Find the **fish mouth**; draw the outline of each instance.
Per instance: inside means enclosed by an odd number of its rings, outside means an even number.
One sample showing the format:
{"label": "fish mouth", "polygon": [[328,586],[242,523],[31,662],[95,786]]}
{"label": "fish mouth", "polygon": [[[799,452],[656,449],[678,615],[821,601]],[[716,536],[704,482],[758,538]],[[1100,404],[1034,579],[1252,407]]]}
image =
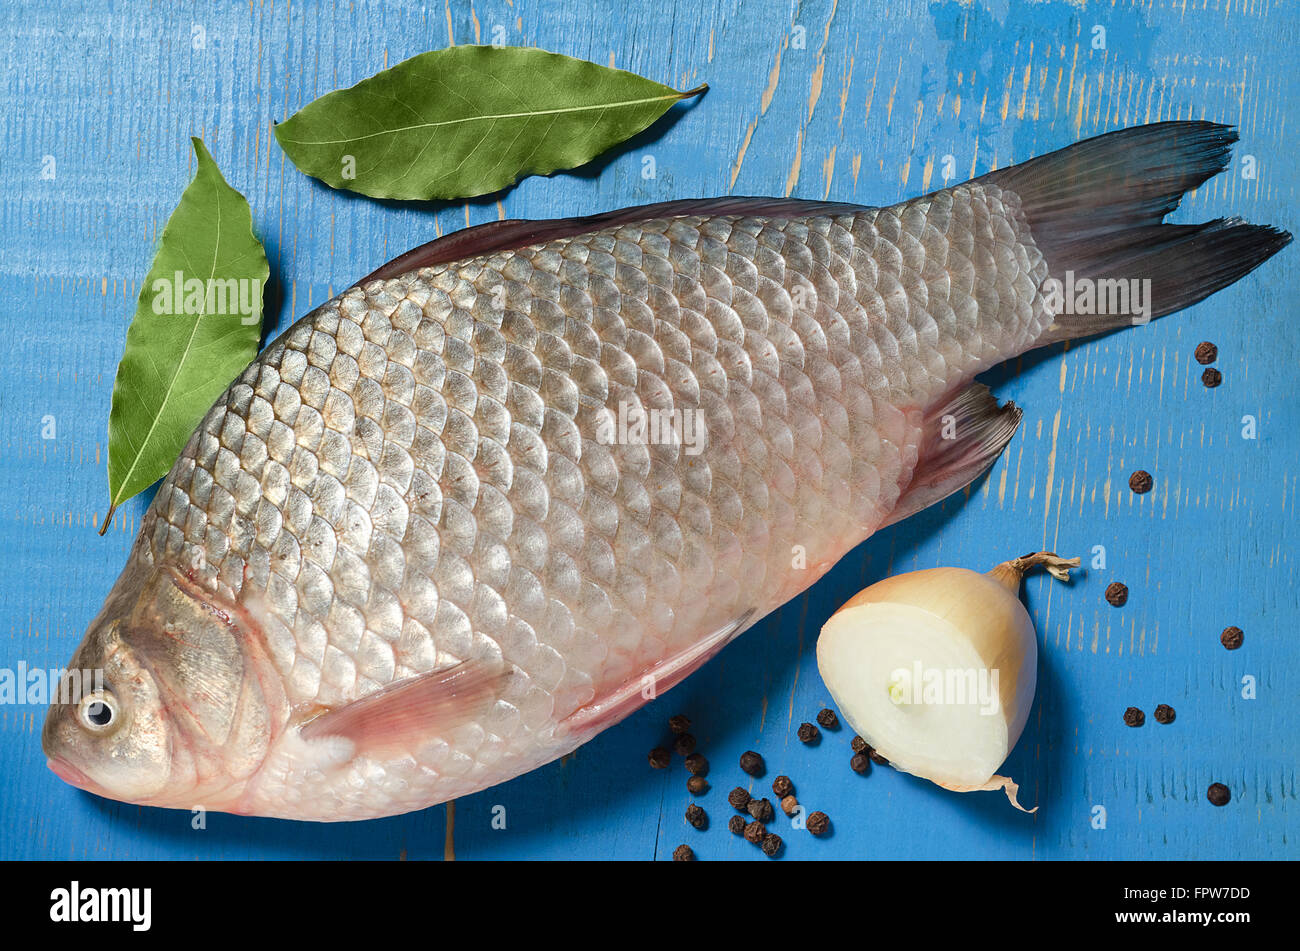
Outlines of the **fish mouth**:
{"label": "fish mouth", "polygon": [[104,795],[101,790],[84,772],[61,757],[52,756],[47,758],[47,766],[59,778],[70,785],[100,795]]}

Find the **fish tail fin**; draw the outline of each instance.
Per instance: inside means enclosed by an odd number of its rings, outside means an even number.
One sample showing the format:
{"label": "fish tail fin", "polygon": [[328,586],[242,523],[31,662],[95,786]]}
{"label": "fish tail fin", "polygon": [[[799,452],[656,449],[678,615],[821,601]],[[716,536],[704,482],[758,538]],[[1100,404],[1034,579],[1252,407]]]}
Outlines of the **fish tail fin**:
{"label": "fish tail fin", "polygon": [[[1288,244],[1293,236],[1273,227],[1247,224],[1233,217],[1192,225],[1163,224],[1163,218],[1177,207],[1183,195],[1225,169],[1236,133],[1230,126],[1204,121],[1177,121],[1144,125],[1109,133],[986,175],[976,181],[1014,193],[1063,303],[1054,320],[1034,345],[1041,346],[1068,338],[1089,336],[1182,310],[1238,280]],[[1106,313],[1076,313],[1067,291],[1076,285],[1127,297],[1129,287],[1143,295],[1143,307],[1105,308]]]}

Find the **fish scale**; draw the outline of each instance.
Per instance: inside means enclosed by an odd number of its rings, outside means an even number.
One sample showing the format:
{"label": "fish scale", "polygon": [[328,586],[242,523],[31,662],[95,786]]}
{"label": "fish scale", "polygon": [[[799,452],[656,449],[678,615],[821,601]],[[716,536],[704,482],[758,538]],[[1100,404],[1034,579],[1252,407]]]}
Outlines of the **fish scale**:
{"label": "fish scale", "polygon": [[[1147,236],[1164,211],[1115,177],[1123,162],[1148,162],[1146,145],[1173,148],[1192,170],[1168,188],[1211,174],[1227,152],[1218,125],[1181,122],[1087,162],[1089,143],[888,209],[748,198],[654,206],[572,224],[498,222],[442,261],[437,241],[315,309],[264,350],[208,412],[152,501],[126,569],[70,667],[107,666],[130,710],[113,766],[79,748],[76,720],[53,709],[44,736],[54,769],[82,786],[135,801],[328,821],[402,813],[482,789],[563,755],[687,675],[747,627],[806,588],[870,533],[966,485],[995,460],[1020,418],[969,381],[995,363],[1074,331],[1088,334],[1117,325],[1068,321],[1046,304],[1043,283],[1066,263],[1100,267],[1066,239],[1088,210],[1058,196],[1056,181],[1092,182]],[[1179,307],[1229,282],[1279,248],[1277,231],[1232,225],[1233,240],[1250,241],[1227,277],[1208,268],[1198,244],[1175,259],[1211,279],[1178,274]],[[658,412],[699,418],[700,443],[619,437],[618,421]],[[1058,172],[1049,187],[1038,183],[1040,167]]]}

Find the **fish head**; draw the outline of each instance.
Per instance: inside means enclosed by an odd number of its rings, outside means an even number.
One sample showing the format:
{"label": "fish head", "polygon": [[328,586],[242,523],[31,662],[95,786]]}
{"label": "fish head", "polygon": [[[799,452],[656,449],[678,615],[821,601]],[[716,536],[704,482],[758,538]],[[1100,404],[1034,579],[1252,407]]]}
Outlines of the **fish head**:
{"label": "fish head", "polygon": [[74,654],[59,695],[52,699],[41,738],[51,770],[70,784],[105,797],[133,803],[187,809],[199,807],[238,812],[241,793],[262,762],[271,740],[271,706],[246,651],[239,618],[183,572],[169,569],[134,570],[130,564]]}

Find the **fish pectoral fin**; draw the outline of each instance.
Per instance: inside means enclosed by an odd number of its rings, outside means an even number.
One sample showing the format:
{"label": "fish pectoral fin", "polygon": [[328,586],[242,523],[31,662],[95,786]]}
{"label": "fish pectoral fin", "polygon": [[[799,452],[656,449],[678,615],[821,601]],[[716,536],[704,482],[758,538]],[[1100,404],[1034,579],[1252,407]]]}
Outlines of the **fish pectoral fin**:
{"label": "fish pectoral fin", "polygon": [[714,657],[719,651],[757,619],[755,609],[751,608],[688,648],[670,656],[623,682],[611,691],[599,696],[561,720],[556,735],[593,735],[618,722],[651,700],[675,686]]}
{"label": "fish pectoral fin", "polygon": [[884,525],[894,524],[964,488],[991,467],[1017,429],[1023,413],[1011,401],[1000,407],[986,385],[975,383],[965,388],[927,412],[922,425],[922,439],[918,462],[908,486]]}
{"label": "fish pectoral fin", "polygon": [[389,757],[411,753],[425,742],[448,733],[482,715],[501,695],[509,670],[488,662],[469,660],[455,665],[395,682],[359,699],[316,716],[302,725],[301,738],[308,741],[331,737],[346,739],[353,744],[354,754]]}

